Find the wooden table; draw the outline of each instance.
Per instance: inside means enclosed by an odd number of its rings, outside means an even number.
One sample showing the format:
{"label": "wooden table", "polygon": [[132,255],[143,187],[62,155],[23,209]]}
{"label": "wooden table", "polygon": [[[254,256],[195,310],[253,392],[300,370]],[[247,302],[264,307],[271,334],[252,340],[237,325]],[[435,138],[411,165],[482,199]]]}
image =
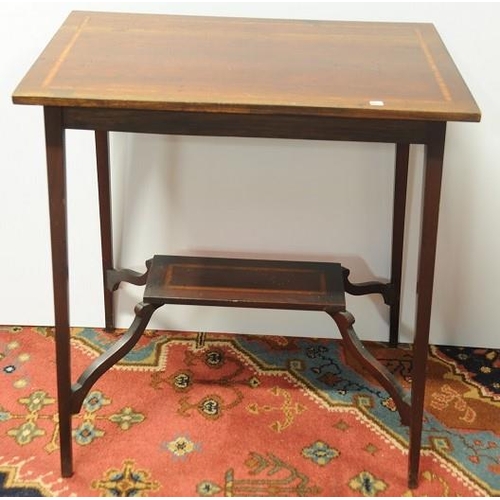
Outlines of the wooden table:
{"label": "wooden table", "polygon": [[[72,475],[71,414],[78,412],[84,397],[94,382],[136,343],[155,309],[168,302],[325,310],[335,320],[348,347],[393,396],[403,421],[410,425],[409,462],[409,485],[417,486],[441,180],[447,121],[480,121],[480,111],[432,24],[301,21],[72,12],[12,95],[14,103],[44,106],[51,232],[62,476]],[[351,284],[348,271],[333,263],[282,263],[275,261],[242,261],[158,256],[148,262],[145,274],[114,269],[112,253],[108,131],[198,135],[385,142],[396,144],[392,262],[389,283]],[[125,337],[90,366],[72,387],[70,376],[67,231],[66,226],[65,129],[95,130],[99,193],[106,328],[113,329],[113,292],[122,281],[147,285],[143,303],[136,307],[136,319]],[[353,294],[380,293],[390,308],[390,343],[397,344],[409,144],[425,144],[425,153],[418,291],[411,398],[399,388],[388,372],[366,352],[352,330],[353,318],[345,310],[344,291]]]}

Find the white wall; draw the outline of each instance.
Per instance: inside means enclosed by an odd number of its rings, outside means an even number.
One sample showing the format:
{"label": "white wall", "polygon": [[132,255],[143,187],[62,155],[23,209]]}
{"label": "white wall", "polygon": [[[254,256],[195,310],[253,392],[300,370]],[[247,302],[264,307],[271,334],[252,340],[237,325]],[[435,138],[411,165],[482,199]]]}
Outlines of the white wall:
{"label": "white wall", "polygon": [[[435,24],[484,114],[481,124],[450,123],[448,129],[431,337],[432,343],[499,347],[497,314],[500,243],[498,216],[500,209],[500,172],[497,148],[500,135],[500,71],[498,61],[500,5],[496,4],[462,3],[173,3],[21,2],[0,2],[0,139],[1,143],[0,222],[0,324],[51,325],[53,318],[42,112],[39,107],[13,106],[9,95],[71,9],[242,16],[354,20],[421,21]],[[295,259],[338,259],[352,269],[353,281],[389,276],[393,159],[392,145],[273,140],[145,136],[126,134],[112,134],[112,170],[115,252],[117,265],[141,270],[143,261],[155,253],[172,253]],[[100,286],[99,243],[93,139],[91,132],[70,131],[68,137],[71,321],[74,326],[102,326],[103,316]],[[172,306],[161,309],[151,324],[153,328],[326,336],[335,331],[331,320],[319,313],[281,312]],[[403,301],[402,340],[412,339],[422,148],[414,147],[411,157],[409,216]],[[365,339],[387,339],[388,311],[378,297],[348,298],[349,307],[356,317],[358,334]],[[125,284],[118,293],[118,327],[128,327],[134,304],[140,300],[140,289]]]}

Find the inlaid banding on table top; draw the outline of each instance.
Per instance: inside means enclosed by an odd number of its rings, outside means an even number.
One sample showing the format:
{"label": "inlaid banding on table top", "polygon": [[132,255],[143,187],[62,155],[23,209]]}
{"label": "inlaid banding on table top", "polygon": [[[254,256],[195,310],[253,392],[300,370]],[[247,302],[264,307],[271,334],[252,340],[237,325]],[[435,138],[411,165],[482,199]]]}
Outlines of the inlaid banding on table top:
{"label": "inlaid banding on table top", "polygon": [[95,107],[171,111],[201,111],[221,113],[288,113],[355,118],[390,118],[479,121],[480,111],[433,26],[425,23],[385,23],[256,19],[88,12],[72,12],[15,92],[13,98],[15,103],[75,107]]}
{"label": "inlaid banding on table top", "polygon": [[71,50],[90,20],[90,16],[86,16],[83,20],[80,25],[76,30],[68,43],[64,48],[59,58],[55,62],[52,68],[45,79],[42,84],[43,88],[49,86],[58,72],[61,66],[70,53]]}
{"label": "inlaid banding on table top", "polygon": [[427,45],[421,32],[419,29],[414,29],[423,52],[424,53],[430,68],[433,73],[437,83],[442,93],[443,97],[446,101],[452,101],[452,97],[450,92],[442,76],[440,71],[428,46]]}
{"label": "inlaid banding on table top", "polygon": [[165,285],[172,288],[215,290],[252,291],[270,293],[324,293],[326,289],[326,281],[324,271],[303,269],[285,269],[266,267],[233,266],[186,264],[173,264],[168,266],[165,278]]}

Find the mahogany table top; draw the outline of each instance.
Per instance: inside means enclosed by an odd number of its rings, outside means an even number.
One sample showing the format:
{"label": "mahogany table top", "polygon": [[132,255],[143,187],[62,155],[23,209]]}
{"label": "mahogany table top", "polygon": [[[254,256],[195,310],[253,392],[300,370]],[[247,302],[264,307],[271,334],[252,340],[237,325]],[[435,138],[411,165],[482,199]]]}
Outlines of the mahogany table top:
{"label": "mahogany table top", "polygon": [[433,25],[425,23],[398,23],[288,20],[90,12],[77,11],[71,13],[14,92],[14,103],[50,106],[228,113],[305,115],[359,118],[453,121],[480,121],[480,111]]}

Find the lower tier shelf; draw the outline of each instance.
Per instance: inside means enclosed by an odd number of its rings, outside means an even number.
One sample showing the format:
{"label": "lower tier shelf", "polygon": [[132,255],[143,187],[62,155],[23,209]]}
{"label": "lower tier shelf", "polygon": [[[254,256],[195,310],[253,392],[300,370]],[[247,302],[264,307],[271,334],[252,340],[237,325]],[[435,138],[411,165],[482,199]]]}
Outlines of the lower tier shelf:
{"label": "lower tier shelf", "polygon": [[147,281],[144,296],[144,302],[152,304],[180,304],[283,309],[316,310],[334,312],[345,310],[345,298],[341,264],[335,263],[300,262],[283,261],[171,256],[157,255],[153,258]]}
{"label": "lower tier shelf", "polygon": [[[89,365],[71,389],[71,411],[78,414],[86,396],[95,382],[108,370],[132,349],[142,335],[155,311],[163,305],[172,304],[279,309],[290,309],[324,311],[334,320],[346,345],[353,355],[391,395],[404,425],[410,423],[410,400],[389,371],[365,349],[353,328],[354,318],[346,309],[342,266],[337,263],[330,263],[237,259],[156,255],[147,264],[148,271],[144,275],[130,274],[136,283],[146,284],[143,301],[136,306],[134,320],[127,332],[115,343]],[[127,276],[128,270],[116,272],[116,277]],[[361,287],[373,287],[370,283]]]}

